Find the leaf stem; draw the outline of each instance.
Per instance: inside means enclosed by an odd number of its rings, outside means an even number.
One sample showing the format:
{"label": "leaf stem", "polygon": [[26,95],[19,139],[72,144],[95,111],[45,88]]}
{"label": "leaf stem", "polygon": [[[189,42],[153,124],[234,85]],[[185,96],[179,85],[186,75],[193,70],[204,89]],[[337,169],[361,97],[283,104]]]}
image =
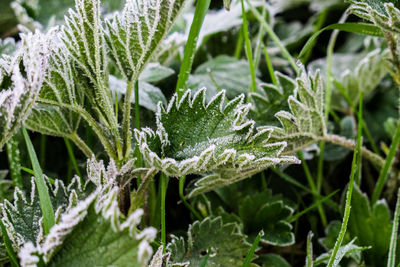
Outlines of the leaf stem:
{"label": "leaf stem", "polygon": [[74,154],[73,148],[71,144],[67,138],[64,138],[64,140],[69,156],[73,166],[75,170],[77,175],[80,177],[82,177],[82,176],[79,169],[76,158]]}
{"label": "leaf stem", "polygon": [[166,243],[166,216],[165,207],[166,195],[168,184],[169,179],[166,175],[162,173],[160,179],[161,201],[161,205],[160,209],[161,215],[161,242],[164,247],[163,248],[163,253],[165,253]]}
{"label": "leaf stem", "polygon": [[189,77],[191,71],[194,58],[197,46],[198,37],[206,14],[210,6],[211,0],[198,0],[196,6],[195,12],[192,24],[190,30],[188,39],[185,48],[183,61],[181,66],[177,84],[176,89],[177,95],[178,93],[178,98],[181,98],[186,88],[186,83]]}
{"label": "leaf stem", "polygon": [[[122,124],[123,130],[123,148],[125,152],[124,153],[125,157],[128,157],[131,149],[131,118],[131,101],[133,89],[133,82],[134,81],[130,80],[127,83],[127,87],[124,102],[123,120]],[[135,106],[138,101],[139,100],[135,98]],[[135,90],[135,94],[136,96],[136,92]]]}
{"label": "leaf stem", "polygon": [[82,152],[88,158],[92,157],[94,154],[94,153],[78,135],[77,133],[74,133],[69,136],[69,138],[70,140],[74,142],[74,143]]}
{"label": "leaf stem", "polygon": [[183,203],[190,211],[198,220],[202,220],[203,218],[187,201],[184,195],[184,188],[186,177],[187,176],[182,176],[179,180],[179,195]]}
{"label": "leaf stem", "polygon": [[9,166],[11,177],[14,187],[22,188],[21,164],[20,154],[18,144],[17,136],[15,135],[6,143],[7,157],[8,155]]}
{"label": "leaf stem", "polygon": [[[140,125],[140,108],[139,103],[140,105],[139,98],[139,80],[137,80],[135,84],[135,126],[137,130],[140,130],[141,126]],[[139,149],[136,150],[137,165],[135,165],[139,168],[142,167],[142,159],[141,154]],[[137,185],[139,186],[141,182],[141,178],[139,175],[137,178]]]}
{"label": "leaf stem", "polygon": [[55,219],[53,207],[50,198],[45,181],[44,180],[42,170],[40,166],[33,146],[26,129],[22,126],[22,131],[24,136],[30,158],[35,175],[34,175],[37,188],[39,196],[40,204],[41,209],[43,214],[44,230],[45,234],[49,233],[50,229],[55,223]]}

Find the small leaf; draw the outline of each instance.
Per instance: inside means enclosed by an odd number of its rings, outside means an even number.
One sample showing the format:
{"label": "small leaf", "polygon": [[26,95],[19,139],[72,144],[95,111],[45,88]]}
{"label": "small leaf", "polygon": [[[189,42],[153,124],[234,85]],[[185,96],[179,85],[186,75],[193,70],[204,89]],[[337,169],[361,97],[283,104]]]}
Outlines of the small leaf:
{"label": "small leaf", "polygon": [[[173,240],[168,245],[167,249],[171,254],[171,262],[177,264],[179,263],[183,265],[192,267],[199,266],[203,259],[208,253],[209,257],[206,266],[236,266],[241,267],[251,246],[250,244],[246,242],[246,237],[238,232],[238,228],[236,224],[231,223],[227,224],[223,224],[222,219],[218,217],[214,219],[207,218],[200,222],[198,221],[194,222],[189,228],[188,233],[188,239],[173,237]],[[226,242],[226,237],[229,236],[229,242]]]}
{"label": "small leaf", "polygon": [[293,214],[294,210],[280,199],[276,196],[273,196],[269,190],[264,192],[245,197],[239,205],[238,214],[244,225],[244,232],[250,236],[256,235],[260,230],[264,230],[264,235],[261,240],[266,243],[276,246],[286,246],[291,245],[295,242],[295,238],[292,232],[292,226],[286,220]]}
{"label": "small leaf", "polygon": [[313,143],[327,134],[324,116],[324,89],[322,80],[319,72],[316,72],[315,76],[309,76],[303,69],[300,77],[296,79],[297,85],[295,89],[295,93],[289,97],[288,102],[291,113],[284,111],[279,111],[275,115],[282,125],[282,128],[273,127],[272,140],[279,141],[285,140],[288,144],[285,150],[285,154],[290,154]]}

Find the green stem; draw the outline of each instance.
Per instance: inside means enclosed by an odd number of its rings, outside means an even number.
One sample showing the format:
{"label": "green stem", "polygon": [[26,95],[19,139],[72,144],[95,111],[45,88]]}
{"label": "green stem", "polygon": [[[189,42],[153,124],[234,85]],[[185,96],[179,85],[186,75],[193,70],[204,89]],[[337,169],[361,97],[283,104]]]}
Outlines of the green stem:
{"label": "green stem", "polygon": [[202,220],[203,219],[201,215],[188,203],[184,195],[184,188],[186,177],[187,176],[182,176],[179,181],[179,195],[183,203],[190,211],[198,220]]}
{"label": "green stem", "polygon": [[94,154],[94,153],[78,135],[77,133],[74,133],[70,135],[69,138],[82,152],[88,158],[92,157]]}
{"label": "green stem", "polygon": [[307,252],[306,261],[306,267],[313,267],[313,250],[312,241],[313,233],[311,232],[309,232],[307,238],[307,243],[306,248]]}
{"label": "green stem", "polygon": [[76,172],[76,173],[79,177],[83,177],[82,176],[79,169],[76,158],[75,157],[72,145],[71,144],[67,138],[64,138],[64,140],[69,156],[69,157],[74,168]]}
{"label": "green stem", "polygon": [[160,179],[161,187],[160,185],[161,193],[161,206],[160,210],[161,214],[161,242],[163,246],[163,253],[165,253],[166,243],[166,217],[165,207],[166,195],[168,184],[169,178],[163,174],[162,173]]}
{"label": "green stem", "polygon": [[[303,155],[302,151],[299,151],[298,154],[299,159],[301,160],[304,171],[308,182],[314,195],[318,195],[319,193],[319,191],[317,189],[313,179],[311,173],[305,160]],[[324,227],[327,227],[328,224],[325,213],[321,204],[319,204],[317,208],[321,218],[322,223]],[[317,200],[318,200],[316,196],[314,196],[315,201],[317,202]]]}
{"label": "green stem", "polygon": [[241,0],[242,14],[243,23],[242,25],[242,29],[244,37],[246,52],[246,54],[249,65],[251,77],[251,84],[250,91],[252,92],[256,92],[257,90],[256,77],[254,63],[253,59],[251,43],[248,30],[247,19],[246,12],[244,4],[244,0]]}
{"label": "green stem", "polygon": [[269,25],[264,19],[262,15],[257,11],[257,9],[252,6],[249,0],[246,0],[246,1],[250,8],[252,12],[261,25],[263,26],[267,33],[273,41],[278,47],[281,51],[282,55],[287,59],[292,67],[296,72],[297,73],[299,73],[299,68],[297,65],[295,60],[290,54],[286,48],[282,43],[271,27]]}
{"label": "green stem", "polygon": [[[137,130],[140,130],[141,126],[140,125],[140,119],[139,92],[139,81],[137,80],[135,84],[135,126]],[[137,162],[137,166],[139,169],[142,165],[142,159],[141,154],[139,149],[137,148],[136,152]],[[139,175],[137,178],[137,185],[139,186],[141,182],[141,178]]]}
{"label": "green stem", "polygon": [[381,170],[379,177],[372,195],[372,203],[374,204],[378,200],[380,196],[386,181],[392,165],[395,158],[396,152],[399,145],[400,139],[400,123],[398,123],[395,134],[393,138],[392,143],[389,150],[389,153],[386,159],[383,167]]}
{"label": "green stem", "polygon": [[277,80],[272,63],[269,56],[266,46],[263,47],[265,59],[269,73],[269,74],[271,78],[272,83],[276,86],[278,86]]}
{"label": "green stem", "polygon": [[[357,168],[360,164],[362,157],[361,153],[362,139],[362,123],[358,124],[357,147],[353,155],[352,170],[351,168],[350,180],[346,196],[345,208],[343,220],[339,234],[334,246],[331,256],[328,263],[328,267],[332,267],[335,261],[336,256],[343,241],[345,236],[350,215],[351,210],[351,206],[352,196]],[[358,117],[358,122],[362,122],[362,96],[360,99]]]}
{"label": "green stem", "polygon": [[396,261],[396,250],[398,238],[398,230],[400,215],[400,188],[398,191],[397,199],[393,221],[392,231],[390,243],[390,247],[388,256],[388,260],[387,267],[395,267]]}
{"label": "green stem", "polygon": [[6,143],[6,147],[9,164],[9,166],[11,177],[14,187],[17,187],[22,189],[22,185],[21,166],[20,152],[19,150],[17,136],[15,135]]}
{"label": "green stem", "polygon": [[48,234],[51,228],[55,223],[55,219],[53,207],[50,198],[45,181],[43,177],[42,169],[40,167],[34,148],[25,127],[22,127],[22,131],[24,136],[30,158],[35,175],[34,175],[37,188],[39,196],[41,210],[42,210],[44,226],[44,234]]}
{"label": "green stem", "polygon": [[184,56],[177,82],[176,91],[178,95],[178,98],[181,98],[186,88],[186,83],[189,77],[191,71],[194,58],[197,46],[198,37],[206,14],[209,8],[211,0],[197,0],[196,8],[192,24],[190,30],[188,39],[185,48]]}
{"label": "green stem", "polygon": [[[127,83],[127,87],[124,102],[123,120],[122,124],[123,130],[123,148],[125,152],[124,154],[126,158],[127,157],[129,156],[131,148],[131,101],[133,89],[133,83],[130,79]],[[137,97],[136,99],[135,97],[135,106],[138,101]]]}
{"label": "green stem", "polygon": [[234,57],[237,59],[240,59],[242,51],[243,43],[243,31],[241,30],[239,31],[239,35],[238,37],[236,46],[235,51]]}

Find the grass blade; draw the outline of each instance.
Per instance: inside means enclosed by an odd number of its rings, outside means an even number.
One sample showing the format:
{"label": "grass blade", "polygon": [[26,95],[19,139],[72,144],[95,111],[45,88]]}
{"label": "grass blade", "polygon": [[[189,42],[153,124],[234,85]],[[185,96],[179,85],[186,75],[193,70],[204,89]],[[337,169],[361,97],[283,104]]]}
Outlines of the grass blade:
{"label": "grass blade", "polygon": [[181,98],[186,88],[186,83],[189,77],[191,71],[194,58],[197,46],[198,37],[206,14],[210,6],[211,0],[198,0],[196,6],[195,12],[192,24],[190,30],[188,39],[185,48],[184,54],[184,58],[181,66],[177,84],[176,89],[177,94],[178,92],[178,98]]}
{"label": "grass blade", "polygon": [[2,235],[3,241],[8,255],[10,260],[11,264],[12,267],[19,266],[18,262],[17,257],[12,247],[11,241],[6,230],[2,220],[0,220],[0,224]]}
{"label": "grass blade", "polygon": [[366,35],[378,37],[384,37],[384,36],[380,28],[371,24],[361,23],[337,23],[328,26],[318,31],[312,35],[304,46],[299,55],[298,58],[303,58],[307,52],[311,49],[315,41],[322,32],[329,30],[338,30],[352,33],[356,33]]}
{"label": "grass blade", "polygon": [[77,175],[80,177],[82,177],[82,176],[79,169],[76,158],[74,154],[73,148],[71,144],[67,138],[64,138],[64,140],[70,159],[72,164],[75,170]]}
{"label": "grass blade", "polygon": [[396,205],[394,217],[391,237],[390,244],[387,267],[395,267],[396,261],[396,248],[398,240],[398,230],[400,214],[400,190],[399,188],[398,192]]}
{"label": "grass blade", "polygon": [[43,173],[38,161],[35,151],[26,129],[22,126],[22,131],[24,136],[30,158],[35,175],[34,175],[40,201],[40,204],[43,215],[44,228],[45,234],[48,234],[50,229],[55,223],[54,211],[51,202],[49,194],[43,177]]}
{"label": "grass blade", "polygon": [[160,212],[161,214],[161,242],[164,248],[163,249],[163,253],[165,253],[166,243],[166,218],[165,206],[166,196],[169,179],[166,175],[162,174],[161,175],[160,180],[161,202]]}
{"label": "grass blade", "polygon": [[389,153],[385,161],[384,167],[382,168],[377,182],[374,189],[371,200],[373,205],[378,200],[380,196],[386,181],[396,154],[397,149],[400,142],[400,124],[398,121],[398,123],[395,134],[392,140],[391,147],[390,145]]}
{"label": "grass blade", "polygon": [[313,250],[312,243],[313,233],[311,232],[309,232],[307,238],[307,250],[306,263],[306,267],[313,267]]}
{"label": "grass blade", "polygon": [[257,248],[262,236],[264,236],[264,233],[262,229],[258,234],[252,245],[252,246],[248,254],[247,255],[243,265],[243,267],[249,267],[252,259],[254,255],[255,251]]}
{"label": "grass blade", "polygon": [[338,264],[336,257],[337,254],[345,236],[350,215],[351,207],[352,196],[356,175],[357,170],[360,165],[361,159],[362,130],[362,125],[363,121],[362,116],[362,106],[363,98],[361,93],[359,102],[358,123],[357,146],[354,152],[349,184],[346,196],[345,208],[344,215],[340,231],[331,254],[328,264],[328,267],[337,266]]}

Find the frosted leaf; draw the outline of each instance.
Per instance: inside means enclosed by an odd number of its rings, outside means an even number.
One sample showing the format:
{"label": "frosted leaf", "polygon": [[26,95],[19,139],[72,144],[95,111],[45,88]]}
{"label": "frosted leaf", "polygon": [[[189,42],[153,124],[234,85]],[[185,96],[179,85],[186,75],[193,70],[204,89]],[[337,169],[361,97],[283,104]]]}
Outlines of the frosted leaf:
{"label": "frosted leaf", "polygon": [[318,70],[314,76],[308,75],[303,68],[301,75],[296,80],[297,85],[295,89],[294,94],[289,97],[288,102],[290,112],[284,111],[280,111],[275,114],[276,117],[280,122],[283,128],[273,127],[274,131],[272,133],[271,139],[275,141],[280,141],[284,140],[287,142],[287,146],[285,150],[285,154],[290,154],[303,148],[317,141],[322,137],[326,136],[327,132],[324,116],[324,90],[323,83]]}
{"label": "frosted leaf", "polygon": [[135,81],[138,77],[143,68],[166,34],[169,30],[187,0],[127,0],[125,7],[121,13],[117,13],[112,20],[106,22],[106,40],[112,57],[125,79]]}
{"label": "frosted leaf", "polygon": [[[214,171],[217,175],[210,180],[223,179],[224,183],[217,186],[221,186],[235,182],[274,165],[286,163],[299,163],[295,157],[280,155],[286,146],[286,142],[270,142],[272,128],[254,128],[255,122],[246,118],[250,105],[243,104],[243,94],[226,104],[224,91],[218,94],[206,105],[205,100],[205,89],[201,89],[192,97],[189,89],[179,102],[176,95],[171,100],[166,110],[161,104],[156,116],[157,122],[157,132],[145,127],[142,131],[135,130],[135,134],[141,153],[149,166],[156,168],[169,176],[176,177],[189,174],[200,174]],[[213,189],[213,182],[208,180],[207,190]]]}
{"label": "frosted leaf", "polygon": [[349,11],[354,14],[375,24],[383,30],[395,33],[400,33],[400,2],[397,0],[348,0],[351,4]]}
{"label": "frosted leaf", "polygon": [[[31,242],[38,245],[43,240],[42,213],[40,206],[39,196],[37,191],[35,182],[32,176],[31,183],[31,191],[29,196],[27,196],[17,187],[14,193],[14,202],[12,203],[6,200],[1,206],[2,220],[6,228],[8,234],[16,251],[19,251],[26,242]],[[52,205],[57,215],[73,207],[79,199],[83,199],[91,189],[87,186],[82,186],[80,182],[80,178],[75,177],[67,188],[61,180],[55,180],[54,184],[51,184],[47,178],[45,179],[47,188],[49,193]]]}
{"label": "frosted leaf", "polygon": [[13,58],[9,58],[8,62],[3,60],[0,66],[0,150],[5,143],[16,131],[25,120],[33,107],[41,89],[48,63],[48,57],[53,37],[54,31],[50,31],[47,35],[38,32],[21,35],[22,45]]}
{"label": "frosted leaf", "polygon": [[[246,242],[246,236],[240,233],[238,225],[233,223],[225,224],[222,221],[221,216],[211,220],[209,217],[201,221],[197,221],[190,225],[187,235],[187,241],[182,237],[173,237],[172,241],[168,244],[167,249],[171,254],[171,260],[173,266],[178,263],[182,266],[195,267],[199,266],[203,259],[208,253],[209,257],[206,266],[243,266],[244,261],[250,249],[251,245]],[[229,237],[229,242],[227,242],[227,237]]]}
{"label": "frosted leaf", "polygon": [[149,267],[161,267],[165,266],[166,267],[170,266],[169,263],[170,257],[170,253],[163,253],[163,246],[160,246],[154,255],[150,263]]}
{"label": "frosted leaf", "polygon": [[76,71],[73,67],[73,61],[64,44],[56,40],[53,45],[49,59],[49,65],[39,97],[36,105],[26,122],[26,126],[31,129],[47,135],[66,137],[76,134],[80,123],[80,114],[64,107],[61,105],[79,106],[83,105],[83,90],[78,89],[74,79],[77,76]]}
{"label": "frosted leaf", "polygon": [[47,266],[112,266],[146,266],[153,252],[150,244],[154,239],[156,235],[156,229],[150,227],[139,231],[137,227],[143,214],[143,210],[139,209],[135,211],[127,218],[123,218],[119,211],[117,198],[118,192],[118,187],[111,188],[106,194],[102,194],[102,186],[98,190],[82,201],[78,203],[76,207],[67,212],[62,215],[60,222],[53,226],[43,243],[35,246],[31,243],[27,243],[19,254],[22,266],[31,266],[39,263],[42,259]]}

